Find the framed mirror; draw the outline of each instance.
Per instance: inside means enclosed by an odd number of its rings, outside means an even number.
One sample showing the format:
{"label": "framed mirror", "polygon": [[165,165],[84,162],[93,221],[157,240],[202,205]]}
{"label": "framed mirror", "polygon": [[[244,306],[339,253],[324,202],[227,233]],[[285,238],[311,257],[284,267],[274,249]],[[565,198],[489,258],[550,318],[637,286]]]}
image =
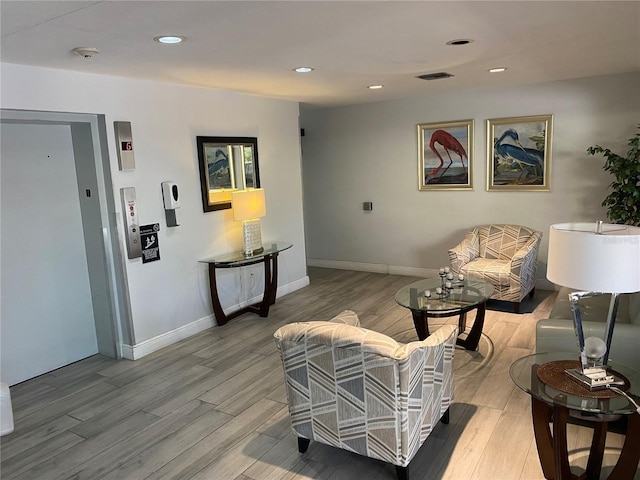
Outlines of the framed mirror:
{"label": "framed mirror", "polygon": [[253,137],[213,137],[197,136],[197,145],[201,182],[203,208],[204,212],[227,209],[231,208],[231,191],[260,187],[258,161],[257,138]]}

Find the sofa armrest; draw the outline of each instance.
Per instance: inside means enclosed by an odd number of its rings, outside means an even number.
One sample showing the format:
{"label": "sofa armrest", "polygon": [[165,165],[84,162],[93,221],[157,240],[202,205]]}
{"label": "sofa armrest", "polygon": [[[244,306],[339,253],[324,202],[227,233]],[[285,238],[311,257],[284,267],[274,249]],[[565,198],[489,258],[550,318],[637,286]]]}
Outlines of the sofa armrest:
{"label": "sofa armrest", "polygon": [[[536,353],[553,352],[575,352],[578,359],[578,346],[572,319],[544,319],[538,321],[536,325]],[[615,325],[611,347],[610,359],[636,369],[640,368],[640,326],[631,324],[620,323]],[[603,338],[604,323],[583,321],[583,330],[585,337],[596,336]]]}
{"label": "sofa armrest", "polygon": [[479,255],[479,241],[477,228],[472,230],[473,231],[467,233],[462,241],[457,245],[448,251],[449,260],[450,266],[454,274],[460,273],[460,268],[475,258]]}

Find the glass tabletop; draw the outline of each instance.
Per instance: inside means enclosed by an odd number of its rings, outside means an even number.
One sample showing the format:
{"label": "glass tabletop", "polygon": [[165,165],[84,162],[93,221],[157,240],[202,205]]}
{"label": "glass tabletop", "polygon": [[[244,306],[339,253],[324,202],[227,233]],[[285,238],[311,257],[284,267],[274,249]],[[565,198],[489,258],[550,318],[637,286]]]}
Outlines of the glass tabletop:
{"label": "glass tabletop", "polygon": [[234,252],[215,256],[200,260],[198,261],[201,263],[213,264],[220,267],[233,267],[253,263],[262,259],[266,256],[284,251],[292,247],[292,243],[282,242],[274,242],[263,245],[264,251],[247,256],[241,251]]}
{"label": "glass tabletop", "polygon": [[[561,353],[556,352],[530,355],[516,360],[510,367],[510,377],[517,386],[534,397],[550,405],[557,405],[564,406],[572,410],[601,414],[629,414],[635,412],[635,407],[624,396],[616,395],[611,398],[592,398],[570,394],[552,387],[542,382],[538,377],[537,369],[549,362],[561,360],[577,360],[579,353]],[[630,389],[626,392],[639,401],[640,399],[640,372],[624,365],[609,360],[608,367],[625,376],[630,381]]]}
{"label": "glass tabletop", "polygon": [[[439,313],[456,312],[479,304],[489,299],[494,291],[494,287],[490,284],[481,280],[468,278],[461,281],[452,279],[452,289],[443,289],[444,295],[438,295],[435,289],[441,287],[441,277],[419,280],[402,288],[395,294],[395,299],[398,304],[412,310],[430,311],[435,314]],[[429,297],[425,296],[427,291],[431,293]]]}

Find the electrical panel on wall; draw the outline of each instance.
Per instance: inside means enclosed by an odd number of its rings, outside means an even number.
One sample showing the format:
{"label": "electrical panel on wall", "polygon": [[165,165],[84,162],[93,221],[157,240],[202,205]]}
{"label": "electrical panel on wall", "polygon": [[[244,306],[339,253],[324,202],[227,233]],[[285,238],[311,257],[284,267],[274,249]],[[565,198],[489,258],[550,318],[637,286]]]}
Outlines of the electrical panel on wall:
{"label": "electrical panel on wall", "polygon": [[114,125],[118,158],[119,170],[131,170],[135,169],[135,160],[133,146],[131,127],[131,123],[123,121],[115,121]]}

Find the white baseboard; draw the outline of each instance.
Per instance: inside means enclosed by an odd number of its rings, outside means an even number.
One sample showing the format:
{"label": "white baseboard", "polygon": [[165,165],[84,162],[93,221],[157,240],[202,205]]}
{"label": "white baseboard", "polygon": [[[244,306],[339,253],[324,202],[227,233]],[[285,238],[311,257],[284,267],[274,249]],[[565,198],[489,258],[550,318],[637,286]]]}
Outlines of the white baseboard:
{"label": "white baseboard", "polygon": [[366,272],[419,277],[430,277],[438,274],[438,270],[413,267],[398,266],[383,264],[378,264],[355,262],[315,259],[313,258],[307,258],[307,265],[309,266]]}
{"label": "white baseboard", "polygon": [[[307,265],[317,267],[359,271],[374,273],[378,273],[417,277],[425,278],[437,276],[440,269],[433,269],[414,267],[398,266],[383,264],[377,264],[353,262],[307,258]],[[538,278],[536,281],[536,288],[543,290],[557,290],[556,286],[545,278]]]}
{"label": "white baseboard", "polygon": [[[213,314],[212,314],[188,324],[139,343],[133,346],[125,344],[121,345],[122,357],[131,360],[136,360],[191,336],[218,325]],[[309,276],[305,277],[285,285],[279,286],[275,297],[279,298],[295,291],[309,285]],[[261,295],[240,304],[234,305],[224,309],[225,314],[229,314],[251,304],[259,302],[262,296]]]}

